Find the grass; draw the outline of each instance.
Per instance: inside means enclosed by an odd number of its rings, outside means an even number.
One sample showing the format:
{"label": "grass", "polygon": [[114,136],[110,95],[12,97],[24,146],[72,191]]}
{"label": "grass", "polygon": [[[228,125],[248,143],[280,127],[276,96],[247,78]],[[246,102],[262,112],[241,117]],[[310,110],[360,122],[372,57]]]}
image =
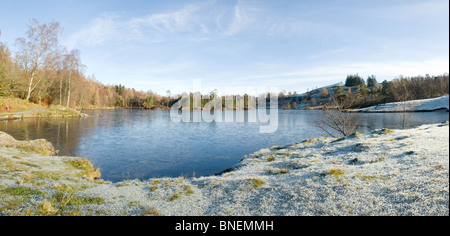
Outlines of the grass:
{"label": "grass", "polygon": [[170,202],[174,201],[180,197],[181,195],[181,193],[179,192],[175,193],[167,200]]}
{"label": "grass", "polygon": [[149,207],[151,208],[144,209],[141,214],[141,216],[162,216],[162,214],[154,208],[153,207]]}
{"label": "grass", "polygon": [[443,165],[439,164],[440,165],[436,165],[433,167],[437,169],[440,170],[444,169]]}
{"label": "grass", "polygon": [[26,173],[22,175],[22,178],[16,178],[15,183],[19,185],[26,183],[30,183],[34,185],[39,187],[43,185],[39,184],[37,184],[32,175]]}
{"label": "grass", "polygon": [[341,181],[343,176],[344,176],[345,172],[337,168],[332,168],[330,172],[329,171],[329,175],[330,175],[336,178],[337,181]]}
{"label": "grass", "polygon": [[44,149],[45,148],[40,148],[29,146],[17,146],[16,149],[29,153],[32,153],[44,155],[53,155],[49,153],[48,150]]}
{"label": "grass", "polygon": [[383,177],[374,176],[366,175],[362,175],[361,173],[357,173],[356,175],[355,173],[355,177],[359,178],[366,181],[381,180],[388,180],[391,178]]}
{"label": "grass", "polygon": [[6,188],[1,192],[4,194],[12,196],[22,196],[24,197],[34,195],[44,195],[44,193],[40,191],[32,189],[32,188],[20,186],[16,186],[18,187],[10,187]]}
{"label": "grass", "polygon": [[321,137],[323,138],[318,138],[307,140],[302,142],[302,144],[313,144],[319,141],[326,140],[326,138],[325,138]]}
{"label": "grass", "polygon": [[43,117],[81,117],[81,114],[77,111],[72,109],[65,106],[57,105],[51,105],[49,108],[43,111],[36,113],[36,116]]}
{"label": "grass", "polygon": [[[168,200],[170,202],[174,201],[181,197],[184,193],[187,196],[194,194],[194,191],[191,186],[187,185],[183,185],[183,191],[180,191],[173,194]],[[149,189],[152,191],[153,188]]]}
{"label": "grass", "polygon": [[160,184],[161,182],[161,180],[154,180],[150,183],[153,185]]}
{"label": "grass", "polygon": [[185,192],[186,195],[190,195],[194,193],[194,192],[191,187],[192,186],[184,185],[183,188]]}
{"label": "grass", "polygon": [[274,162],[276,160],[275,156],[271,155],[268,159],[267,157],[267,162]]}
{"label": "grass", "polygon": [[381,130],[381,134],[389,134],[394,133],[394,131],[390,129],[386,128],[385,128]]}
{"label": "grass", "polygon": [[266,182],[260,179],[254,178],[249,178],[251,179],[246,179],[251,182],[252,182],[253,185],[251,185],[255,188],[257,188],[265,184],[266,184]]}
{"label": "grass", "polygon": [[152,186],[150,189],[151,192],[153,192],[157,190],[159,188],[156,186]]}
{"label": "grass", "polygon": [[356,132],[348,136],[349,138],[361,136],[361,133],[360,132]]}
{"label": "grass", "polygon": [[38,204],[38,210],[34,213],[37,215],[42,215],[47,216],[58,215],[58,209],[56,209],[54,203],[51,201],[46,200]]}
{"label": "grass", "polygon": [[62,206],[63,208],[67,206],[76,206],[93,204],[97,205],[106,203],[104,199],[99,197],[81,197],[76,195],[72,193],[58,192],[53,197],[56,202],[60,203],[60,207]]}
{"label": "grass", "polygon": [[38,154],[48,156],[52,156],[56,155],[56,151],[51,143],[45,140],[34,140],[29,142],[21,141],[17,141],[17,142],[6,145],[4,146],[9,147],[13,147],[24,152]]}
{"label": "grass", "polygon": [[[57,105],[52,105],[46,109],[46,107],[41,105],[36,104],[20,99],[16,98],[12,98],[0,97],[0,119],[15,119],[20,117],[22,119],[26,118],[41,117],[82,117],[83,115],[79,112],[73,109],[69,108],[65,106]],[[41,109],[35,112],[19,115],[2,115],[2,113],[14,113],[30,111],[37,109]]]}
{"label": "grass", "polygon": [[18,164],[19,164],[35,168],[40,168],[40,166],[36,165],[36,164],[24,161],[19,161]]}
{"label": "grass", "polygon": [[268,170],[270,174],[285,174],[289,173],[289,170],[288,169],[278,168],[272,169],[274,168],[269,168],[269,170]]}
{"label": "grass", "polygon": [[75,190],[75,188],[71,186],[64,183],[64,184],[55,183],[54,186],[55,189],[61,192],[69,193],[73,193]]}
{"label": "grass", "polygon": [[25,171],[29,169],[28,167],[23,167],[25,166],[18,165],[14,162],[8,158],[7,158],[0,156],[0,167],[1,167],[9,171]]}
{"label": "grass", "polygon": [[101,174],[99,169],[95,169],[91,162],[88,160],[84,158],[77,158],[67,162],[73,167],[81,171],[79,175],[79,177],[84,177],[92,179],[96,179],[100,178]]}
{"label": "grass", "polygon": [[56,181],[61,179],[63,174],[64,173],[59,172],[43,171],[35,171],[31,173],[37,178],[40,179],[56,180]]}
{"label": "grass", "polygon": [[[55,194],[49,199],[46,199],[35,204],[35,206],[30,208],[25,208],[19,215],[26,216],[33,216],[37,215],[44,216],[78,216],[89,215],[90,211],[84,212],[80,211],[78,206],[91,204],[104,204],[105,200],[101,198],[83,197],[77,196],[71,193],[59,192]],[[12,201],[14,202],[9,202],[8,209],[3,210],[13,210],[18,203],[22,209],[25,203],[21,203],[17,200]]]}
{"label": "grass", "polygon": [[[14,98],[0,97],[0,113],[6,113],[19,112],[36,109],[41,108],[43,108],[43,106],[37,104],[31,103],[28,102],[28,101],[17,98]],[[8,107],[9,109],[6,108]]]}
{"label": "grass", "polygon": [[[56,194],[46,191],[33,188],[45,183],[36,181],[46,179],[44,180],[60,181],[65,173],[56,171],[41,171],[39,166],[31,162],[24,161],[19,158],[10,159],[5,157],[0,157],[0,167],[11,172],[21,171],[16,174],[15,185],[7,187],[0,186],[0,211],[6,215],[20,215],[25,216],[42,215],[49,216],[64,215],[75,216],[92,214],[92,212],[84,212],[79,210],[78,206],[93,204],[97,205],[106,203],[104,199],[99,197],[77,196],[75,193],[77,188],[64,183],[53,182],[52,186],[48,185],[45,189],[49,188],[56,190]],[[71,165],[79,169],[90,167],[87,162],[79,159],[71,160]],[[35,187],[23,186],[24,183],[31,183]],[[35,168],[34,171],[29,171],[31,168]],[[34,199],[37,201],[30,201]]]}

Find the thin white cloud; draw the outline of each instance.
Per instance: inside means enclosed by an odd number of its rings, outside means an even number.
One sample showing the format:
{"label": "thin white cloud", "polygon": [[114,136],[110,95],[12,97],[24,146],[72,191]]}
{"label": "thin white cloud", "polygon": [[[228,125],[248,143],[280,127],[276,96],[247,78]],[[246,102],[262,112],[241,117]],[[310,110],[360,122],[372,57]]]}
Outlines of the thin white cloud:
{"label": "thin white cloud", "polygon": [[253,23],[253,17],[251,16],[251,12],[249,8],[243,5],[241,1],[239,1],[237,5],[234,7],[233,18],[233,19],[227,30],[225,30],[224,35],[230,36],[235,34],[239,32],[247,27]]}
{"label": "thin white cloud", "polygon": [[155,43],[167,41],[202,41],[233,36],[245,31],[250,30],[255,33],[259,32],[271,36],[298,36],[299,31],[304,36],[308,32],[320,30],[321,31],[328,31],[331,29],[325,29],[317,24],[305,21],[296,21],[292,22],[287,19],[279,18],[271,13],[269,9],[263,10],[250,5],[246,2],[238,0],[235,4],[225,5],[220,2],[211,2],[191,4],[187,5],[175,10],[156,13],[128,18],[125,18],[116,13],[106,13],[92,20],[82,29],[70,36],[66,43],[71,48],[81,45],[86,46],[97,46],[110,41],[128,42],[133,41],[137,41],[145,43]]}
{"label": "thin white cloud", "polygon": [[74,48],[80,45],[85,45],[94,46],[103,44],[105,41],[110,40],[116,37],[119,33],[119,29],[116,22],[118,17],[116,14],[110,13],[106,13],[90,21],[88,26],[72,35],[66,43],[65,43],[68,48]]}
{"label": "thin white cloud", "polygon": [[79,45],[88,46],[97,46],[109,41],[141,41],[147,43],[152,43],[166,41],[188,40],[193,41],[202,41],[222,37],[230,36],[240,32],[252,22],[249,10],[238,1],[236,5],[228,6],[213,4],[193,4],[187,5],[177,10],[157,13],[125,19],[114,13],[106,13],[94,19],[82,29],[72,35],[66,43],[70,49]]}
{"label": "thin white cloud", "polygon": [[133,27],[134,30],[141,32],[145,28],[149,28],[152,30],[165,33],[170,32],[191,31],[196,23],[195,20],[195,14],[201,9],[197,6],[193,5],[189,5],[177,11],[162,13],[152,14],[141,17],[132,18],[127,24]]}

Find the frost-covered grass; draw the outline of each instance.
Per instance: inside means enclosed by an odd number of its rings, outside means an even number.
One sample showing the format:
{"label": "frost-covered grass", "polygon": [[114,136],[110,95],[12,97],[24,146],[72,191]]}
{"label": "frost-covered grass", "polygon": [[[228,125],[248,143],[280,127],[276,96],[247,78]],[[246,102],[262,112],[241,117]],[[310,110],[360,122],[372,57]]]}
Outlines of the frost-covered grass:
{"label": "frost-covered grass", "polygon": [[264,149],[245,157],[232,171],[221,175],[188,179],[184,178],[161,178],[144,181],[137,180],[114,183],[84,178],[79,175],[80,170],[69,164],[78,159],[70,157],[53,157],[27,153],[13,148],[0,148],[0,215],[184,215],[251,215],[421,215],[449,215],[449,125],[445,124],[427,125],[407,130],[381,130],[365,135],[354,135],[339,139],[316,139],[281,148]]}
{"label": "frost-covered grass", "polygon": [[430,99],[417,100],[402,102],[389,103],[371,107],[362,109],[358,111],[367,112],[403,112],[426,111],[433,111],[443,109],[449,110],[449,94],[441,97]]}

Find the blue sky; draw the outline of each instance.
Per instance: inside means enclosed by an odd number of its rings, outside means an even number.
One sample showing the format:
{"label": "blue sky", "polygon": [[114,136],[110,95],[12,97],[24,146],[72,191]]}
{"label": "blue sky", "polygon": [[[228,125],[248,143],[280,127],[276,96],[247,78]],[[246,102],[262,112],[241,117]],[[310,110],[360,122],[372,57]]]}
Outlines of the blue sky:
{"label": "blue sky", "polygon": [[59,42],[69,49],[80,49],[83,63],[87,66],[86,74],[95,74],[96,79],[106,84],[120,84],[140,90],[151,90],[163,95],[167,91],[191,90],[194,79],[202,79],[202,87],[276,87],[280,90],[303,92],[309,89],[344,81],[347,74],[376,75],[379,81],[392,79],[400,75],[408,76],[449,73],[449,0],[379,0],[375,1],[349,0],[270,0],[212,0],[208,1],[176,0],[157,1],[147,0],[0,0],[0,41],[4,42],[14,51],[14,39],[25,36],[27,23],[34,17],[42,23],[58,20],[64,29]]}

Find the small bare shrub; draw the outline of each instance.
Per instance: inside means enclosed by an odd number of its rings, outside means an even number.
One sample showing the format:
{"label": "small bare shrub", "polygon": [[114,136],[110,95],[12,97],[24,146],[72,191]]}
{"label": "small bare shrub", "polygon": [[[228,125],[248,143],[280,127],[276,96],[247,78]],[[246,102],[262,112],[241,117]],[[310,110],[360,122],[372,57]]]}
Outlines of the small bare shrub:
{"label": "small bare shrub", "polygon": [[343,110],[343,105],[333,99],[332,107],[325,106],[323,111],[315,120],[316,125],[330,136],[335,137],[339,135],[342,136],[348,136],[354,133],[359,125],[359,121],[356,118],[354,113]]}

